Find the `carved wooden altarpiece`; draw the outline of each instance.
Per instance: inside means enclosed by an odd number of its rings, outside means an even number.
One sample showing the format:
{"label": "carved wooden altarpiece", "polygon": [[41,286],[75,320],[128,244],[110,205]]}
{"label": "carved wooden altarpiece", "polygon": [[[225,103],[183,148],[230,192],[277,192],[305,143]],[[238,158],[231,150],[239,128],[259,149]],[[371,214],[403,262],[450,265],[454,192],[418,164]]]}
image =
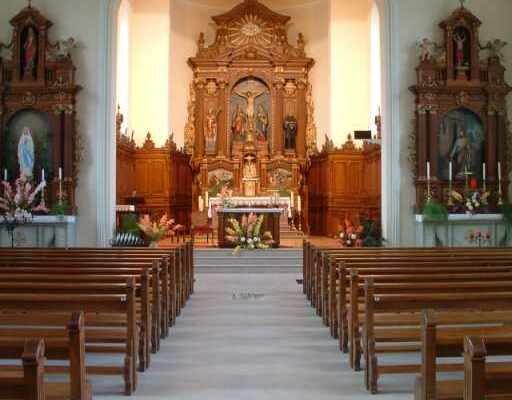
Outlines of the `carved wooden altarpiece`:
{"label": "carved wooden altarpiece", "polygon": [[197,55],[188,61],[194,72],[194,80],[190,87],[189,113],[185,133],[185,148],[192,156],[192,163],[195,177],[193,190],[194,198],[208,191],[211,198],[217,194],[221,186],[229,185],[236,196],[264,196],[278,190],[285,196],[291,191],[303,194],[307,191],[304,176],[309,165],[309,156],[316,150],[316,133],[313,117],[313,107],[308,74],[315,62],[305,54],[303,36],[299,34],[296,46],[289,45],[287,38],[287,27],[290,17],[273,12],[256,0],[246,0],[227,13],[213,17],[216,33],[215,42],[207,47],[203,33],[199,37]]}
{"label": "carved wooden altarpiece", "polygon": [[76,213],[75,193],[80,155],[80,147],[76,117],[76,98],[81,89],[75,82],[75,68],[69,52],[74,45],[74,39],[60,40],[54,43],[50,42],[49,33],[52,23],[35,8],[28,5],[10,21],[13,28],[12,42],[7,45],[0,43],[0,54],[7,57],[0,57],[0,167],[8,169],[11,182],[21,172],[18,163],[18,143],[23,130],[28,127],[32,136],[34,150],[33,175],[35,181],[39,182],[41,178],[41,169],[45,170],[48,187],[46,191],[47,205],[51,205],[57,201],[58,191],[58,170],[62,167],[63,175],[63,196],[70,206],[72,211]]}
{"label": "carved wooden altarpiece", "polygon": [[[506,43],[498,39],[489,42],[483,47],[480,42],[479,31],[482,22],[466,8],[462,7],[452,13],[449,18],[439,24],[444,33],[444,44],[440,46],[426,38],[418,44],[421,49],[420,63],[417,69],[417,82],[411,89],[415,96],[416,108],[411,160],[416,186],[416,208],[419,213],[427,197],[427,162],[430,162],[431,179],[430,183],[432,196],[445,204],[449,201],[449,165],[452,164],[453,189],[462,194],[466,187],[467,177],[476,177],[479,187],[483,186],[483,163],[486,163],[486,186],[492,193],[490,204],[491,210],[496,210],[498,183],[498,163],[501,163],[503,201],[507,195],[509,182],[508,177],[509,167],[508,158],[509,140],[506,97],[511,89],[504,80],[505,69],[502,64],[502,48]],[[480,57],[481,49],[484,56]]]}

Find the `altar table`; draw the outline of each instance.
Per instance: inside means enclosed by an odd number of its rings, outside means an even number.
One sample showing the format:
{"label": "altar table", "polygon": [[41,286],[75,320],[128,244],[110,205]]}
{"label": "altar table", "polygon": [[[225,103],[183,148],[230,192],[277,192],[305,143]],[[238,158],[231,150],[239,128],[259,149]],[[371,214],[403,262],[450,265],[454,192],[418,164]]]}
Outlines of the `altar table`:
{"label": "altar table", "polygon": [[218,245],[222,248],[236,247],[233,243],[229,242],[225,239],[225,228],[229,226],[228,221],[230,218],[234,218],[240,221],[243,215],[247,216],[251,213],[258,215],[265,214],[260,233],[262,234],[267,231],[271,232],[275,243],[274,247],[280,247],[280,220],[283,210],[279,208],[225,208],[221,210],[217,210],[218,220]]}

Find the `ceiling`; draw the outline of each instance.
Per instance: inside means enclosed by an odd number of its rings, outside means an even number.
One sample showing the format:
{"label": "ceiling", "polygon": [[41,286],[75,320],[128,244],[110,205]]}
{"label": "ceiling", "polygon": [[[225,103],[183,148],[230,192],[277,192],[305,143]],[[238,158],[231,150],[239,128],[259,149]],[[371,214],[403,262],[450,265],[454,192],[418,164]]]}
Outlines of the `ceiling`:
{"label": "ceiling", "polygon": [[[273,10],[286,9],[313,3],[320,1],[318,0],[259,0],[264,4]],[[243,1],[241,0],[186,0],[186,1],[208,7],[225,9],[227,10],[237,5]]]}

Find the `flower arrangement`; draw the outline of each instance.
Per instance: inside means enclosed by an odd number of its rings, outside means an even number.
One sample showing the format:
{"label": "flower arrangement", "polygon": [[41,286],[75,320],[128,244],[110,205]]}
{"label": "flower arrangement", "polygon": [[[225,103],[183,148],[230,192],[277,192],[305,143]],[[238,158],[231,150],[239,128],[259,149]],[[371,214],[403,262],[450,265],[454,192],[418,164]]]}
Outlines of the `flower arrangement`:
{"label": "flower arrangement", "polygon": [[251,250],[256,249],[268,249],[274,242],[271,232],[266,231],[261,235],[261,228],[264,218],[263,214],[258,217],[253,213],[250,213],[249,216],[244,215],[240,222],[233,218],[228,220],[229,226],[225,230],[226,235],[225,236],[226,240],[236,245],[235,249],[233,251],[233,256],[239,253],[241,249],[247,249]]}
{"label": "flower arrangement", "polygon": [[[3,195],[0,199],[0,224],[5,226],[11,237],[11,244],[14,248],[14,230],[19,225],[28,222],[32,219],[34,213],[47,213],[48,211],[44,201],[44,197],[42,193],[46,185],[45,180],[35,187],[35,188],[26,176],[22,174],[15,182],[14,188],[8,181],[2,181]],[[36,201],[40,193],[39,203]]]}
{"label": "flower arrangement", "polygon": [[466,240],[471,244],[477,245],[479,247],[483,247],[481,246],[490,243],[491,239],[492,236],[490,231],[483,232],[478,230],[469,230],[466,234]]}
{"label": "flower arrangement", "polygon": [[174,219],[169,219],[166,213],[157,221],[153,221],[150,216],[147,214],[140,218],[137,224],[140,229],[148,239],[150,243],[158,241],[169,235],[174,235],[176,230],[182,227],[180,224],[176,224]]}
{"label": "flower arrangement", "polygon": [[342,247],[381,247],[386,240],[381,236],[380,231],[376,225],[375,222],[363,215],[359,215],[356,219],[356,223],[353,223],[345,218],[344,227],[340,226],[337,234],[334,238],[340,243]]}
{"label": "flower arrangement", "polygon": [[452,189],[451,196],[453,203],[450,207],[450,212],[456,214],[480,214],[488,212],[488,199],[490,195],[490,192],[481,190],[476,190],[472,192],[468,192],[465,196]]}

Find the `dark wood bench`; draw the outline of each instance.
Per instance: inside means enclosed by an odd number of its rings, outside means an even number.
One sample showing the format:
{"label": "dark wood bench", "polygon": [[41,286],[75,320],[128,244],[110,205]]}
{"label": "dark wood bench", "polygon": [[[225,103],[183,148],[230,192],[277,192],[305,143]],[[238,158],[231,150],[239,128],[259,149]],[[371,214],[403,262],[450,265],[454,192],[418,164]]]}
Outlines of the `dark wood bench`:
{"label": "dark wood bench", "polygon": [[[460,380],[437,380],[436,373],[441,368],[436,359],[443,357],[461,357],[464,350],[463,345],[465,336],[479,337],[480,341],[476,342],[477,348],[468,345],[470,341],[466,343],[466,350],[470,350],[467,355],[466,365],[477,362],[478,353],[483,350],[481,338],[486,340],[486,354],[500,356],[512,354],[512,311],[500,312],[459,312],[454,316],[447,315],[430,310],[425,310],[422,316],[421,339],[421,374],[415,381],[415,400],[440,399],[462,400],[464,396],[464,382]],[[488,364],[486,373],[490,376],[498,377],[507,374],[512,377],[512,362],[501,361]],[[463,370],[464,362],[452,364],[455,370]],[[488,387],[490,394],[493,384]],[[512,389],[512,382],[507,388]],[[484,384],[480,389],[486,389]]]}
{"label": "dark wood bench", "polygon": [[[1,385],[10,377],[18,381],[22,378],[39,376],[38,384],[21,383],[32,393],[36,393],[36,387],[43,390],[47,399],[62,399],[85,400],[91,399],[91,384],[86,378],[84,324],[83,313],[35,313],[31,312],[21,313],[16,312],[12,313],[1,312],[0,317],[0,359],[13,360],[27,353],[27,342],[32,341],[29,352],[31,354],[30,367],[35,369],[29,373],[23,373],[19,367],[2,364],[0,368],[0,387],[2,387],[0,398],[9,398],[9,390]],[[44,359],[57,360],[67,360],[68,366],[69,382],[62,382],[44,383],[41,374],[44,368],[47,373],[50,367],[44,365]],[[27,367],[26,359],[23,366]]]}

